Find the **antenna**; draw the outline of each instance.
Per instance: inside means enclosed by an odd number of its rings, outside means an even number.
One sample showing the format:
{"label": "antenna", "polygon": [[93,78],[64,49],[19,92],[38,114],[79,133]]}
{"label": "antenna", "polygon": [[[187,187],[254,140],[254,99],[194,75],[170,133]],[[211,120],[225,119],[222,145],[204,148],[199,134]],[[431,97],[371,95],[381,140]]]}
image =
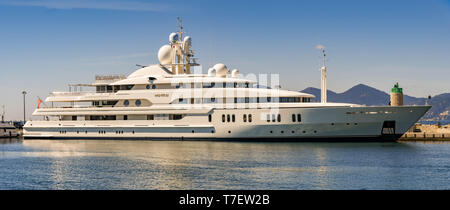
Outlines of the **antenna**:
{"label": "antenna", "polygon": [[177,17],[177,24],[179,29],[178,33],[180,34],[180,40],[183,40],[182,35],[184,32],[183,33],[182,19],[179,17]]}
{"label": "antenna", "polygon": [[5,105],[2,105],[2,115],[1,122],[3,123],[4,122],[5,112]]}
{"label": "antenna", "polygon": [[326,71],[326,58],[325,47],[322,45],[317,45],[316,48],[321,51],[322,55],[322,59],[323,63],[321,69],[321,103],[327,103],[327,89],[326,78],[327,80]]}
{"label": "antenna", "polygon": [[148,66],[137,64],[135,65],[138,67],[143,68],[147,67]]}

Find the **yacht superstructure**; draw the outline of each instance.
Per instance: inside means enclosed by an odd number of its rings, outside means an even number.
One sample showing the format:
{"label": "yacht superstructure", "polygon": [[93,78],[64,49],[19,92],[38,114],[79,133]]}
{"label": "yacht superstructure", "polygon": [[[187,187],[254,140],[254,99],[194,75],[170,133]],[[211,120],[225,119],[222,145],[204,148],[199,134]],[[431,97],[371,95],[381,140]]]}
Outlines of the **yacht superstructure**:
{"label": "yacht superstructure", "polygon": [[[184,37],[181,29],[176,33],[170,34],[168,44],[161,47],[158,53],[160,64],[145,66],[137,70],[128,76],[96,76],[95,83],[72,85],[74,91],[64,92],[52,92],[44,101],[53,105],[37,108],[32,115],[43,119],[28,121],[24,127],[24,138],[122,139],[212,140],[280,141],[394,141],[423,116],[430,106],[366,106],[342,103],[327,103],[326,99],[321,103],[313,102],[314,95],[277,88],[262,88],[253,80],[242,77],[237,69],[230,71],[225,64],[217,64],[208,70],[208,74],[191,73],[197,64],[192,47],[192,39],[188,36]],[[93,92],[79,91],[85,86],[95,88]]]}

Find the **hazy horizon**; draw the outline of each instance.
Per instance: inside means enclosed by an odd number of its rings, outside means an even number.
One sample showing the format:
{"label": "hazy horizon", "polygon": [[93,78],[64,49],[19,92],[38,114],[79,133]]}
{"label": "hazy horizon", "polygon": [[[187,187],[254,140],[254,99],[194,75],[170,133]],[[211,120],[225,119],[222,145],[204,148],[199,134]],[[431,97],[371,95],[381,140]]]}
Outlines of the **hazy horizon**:
{"label": "hazy horizon", "polygon": [[22,90],[27,90],[27,119],[35,109],[38,97],[45,99],[50,91],[67,91],[70,83],[91,83],[97,74],[129,74],[138,68],[134,64],[148,65],[157,62],[157,53],[160,47],[168,42],[168,35],[177,30],[176,17],[182,17],[185,31],[193,40],[193,51],[205,70],[217,63],[224,63],[231,69],[237,68],[243,74],[279,74],[282,89],[302,90],[308,87],[320,87],[320,55],[315,47],[319,44],[324,45],[327,51],[328,89],[340,93],[360,83],[388,92],[395,82],[399,82],[406,95],[417,97],[427,97],[450,92],[450,0],[349,1],[206,1],[202,0],[186,2],[177,1],[109,0],[88,0],[76,1],[38,0],[22,1],[0,0],[0,71],[1,105],[6,105],[6,120],[23,120]]}

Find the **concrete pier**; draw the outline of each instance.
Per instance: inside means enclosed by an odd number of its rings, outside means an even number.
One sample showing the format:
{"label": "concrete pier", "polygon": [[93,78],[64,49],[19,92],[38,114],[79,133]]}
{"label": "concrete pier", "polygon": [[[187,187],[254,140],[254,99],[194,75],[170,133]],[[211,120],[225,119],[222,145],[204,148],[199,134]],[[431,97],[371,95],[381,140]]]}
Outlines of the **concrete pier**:
{"label": "concrete pier", "polygon": [[450,125],[426,125],[416,124],[403,135],[399,140],[400,141],[449,141],[450,143]]}

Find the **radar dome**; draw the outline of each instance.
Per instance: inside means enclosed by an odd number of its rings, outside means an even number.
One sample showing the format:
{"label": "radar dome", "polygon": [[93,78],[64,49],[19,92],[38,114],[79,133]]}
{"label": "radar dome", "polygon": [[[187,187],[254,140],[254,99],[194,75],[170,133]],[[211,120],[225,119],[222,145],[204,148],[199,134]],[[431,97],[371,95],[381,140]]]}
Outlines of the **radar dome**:
{"label": "radar dome", "polygon": [[171,33],[169,36],[169,41],[172,43],[176,43],[174,42],[178,41],[179,38],[177,33]]}
{"label": "radar dome", "polygon": [[233,69],[235,70],[232,70],[231,76],[234,78],[238,78],[239,76],[239,71],[237,69]]}
{"label": "radar dome", "polygon": [[214,68],[210,68],[208,71],[208,76],[213,77],[216,75],[216,70]]}
{"label": "radar dome", "polygon": [[229,72],[229,71],[225,65],[221,63],[217,63],[219,64],[214,65],[213,69],[217,70],[216,71],[216,75],[219,77],[226,77]]}
{"label": "radar dome", "polygon": [[186,36],[183,41],[185,41],[183,42],[189,45],[191,45],[192,41],[191,37],[190,36]]}
{"label": "radar dome", "polygon": [[171,64],[172,62],[172,53],[173,51],[170,45],[165,45],[161,47],[158,52],[158,57],[160,64],[165,65]]}

